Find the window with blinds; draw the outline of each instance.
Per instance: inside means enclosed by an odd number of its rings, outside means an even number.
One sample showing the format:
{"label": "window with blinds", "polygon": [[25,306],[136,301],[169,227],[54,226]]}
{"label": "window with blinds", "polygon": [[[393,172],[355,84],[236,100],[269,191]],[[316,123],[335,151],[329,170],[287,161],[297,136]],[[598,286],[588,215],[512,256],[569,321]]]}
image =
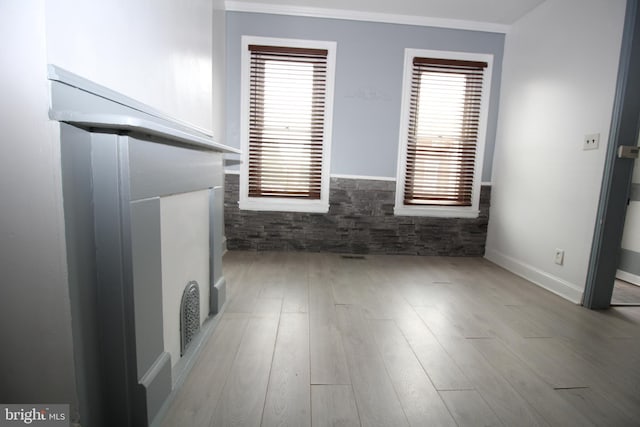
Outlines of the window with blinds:
{"label": "window with blinds", "polygon": [[259,44],[247,44],[249,77],[248,86],[248,116],[246,174],[247,197],[252,198],[268,198],[294,200],[319,200],[323,199],[325,152],[328,148],[326,143],[327,127],[326,123],[329,63],[329,50],[321,48]]}
{"label": "window with blinds", "polygon": [[478,199],[480,161],[478,154],[485,138],[480,133],[483,127],[483,102],[486,70],[489,64],[485,61],[417,56],[412,56],[409,63],[410,73],[405,76],[407,110],[406,127],[401,138],[402,157],[401,174],[401,202],[403,206],[433,207],[454,208],[474,208]]}

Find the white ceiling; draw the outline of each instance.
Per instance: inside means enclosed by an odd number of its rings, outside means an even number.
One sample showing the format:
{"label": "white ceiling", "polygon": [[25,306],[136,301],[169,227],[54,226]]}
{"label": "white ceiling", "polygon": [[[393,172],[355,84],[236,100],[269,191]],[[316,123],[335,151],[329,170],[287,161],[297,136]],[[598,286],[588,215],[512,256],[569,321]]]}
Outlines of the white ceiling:
{"label": "white ceiling", "polygon": [[[506,25],[510,25],[546,0],[391,0],[254,0],[249,0],[251,4],[269,6],[273,5],[282,6],[289,6],[295,8],[306,8],[329,9],[367,13],[401,15],[410,16],[418,18],[431,18],[468,21]],[[237,3],[245,3],[241,0]]]}

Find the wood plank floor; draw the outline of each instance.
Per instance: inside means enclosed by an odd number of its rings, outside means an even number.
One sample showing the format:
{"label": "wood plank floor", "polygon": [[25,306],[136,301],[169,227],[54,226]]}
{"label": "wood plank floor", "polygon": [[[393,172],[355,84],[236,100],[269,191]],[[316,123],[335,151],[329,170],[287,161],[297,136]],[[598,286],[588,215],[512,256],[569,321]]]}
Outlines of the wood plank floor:
{"label": "wood plank floor", "polygon": [[611,304],[619,304],[623,305],[627,304],[634,305],[640,305],[640,286],[635,285],[621,280],[616,279],[612,296]]}
{"label": "wood plank floor", "polygon": [[482,259],[396,256],[367,256],[363,259],[344,258],[337,254],[227,252],[223,261],[229,297],[218,323],[186,379],[167,408],[162,423],[163,427],[192,426],[587,426],[640,426],[640,307],[621,307],[593,312],[570,303]]}

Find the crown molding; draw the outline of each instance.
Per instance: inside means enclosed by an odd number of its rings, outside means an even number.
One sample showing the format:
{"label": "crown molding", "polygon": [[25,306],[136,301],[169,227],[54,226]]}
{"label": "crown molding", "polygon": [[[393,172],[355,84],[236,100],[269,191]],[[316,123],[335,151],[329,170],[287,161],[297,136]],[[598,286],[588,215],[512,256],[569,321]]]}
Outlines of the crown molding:
{"label": "crown molding", "polygon": [[385,13],[311,7],[260,3],[232,0],[226,0],[225,5],[225,11],[258,13],[321,18],[363,21],[444,28],[499,33],[505,34],[509,31],[510,25],[493,23],[463,20]]}

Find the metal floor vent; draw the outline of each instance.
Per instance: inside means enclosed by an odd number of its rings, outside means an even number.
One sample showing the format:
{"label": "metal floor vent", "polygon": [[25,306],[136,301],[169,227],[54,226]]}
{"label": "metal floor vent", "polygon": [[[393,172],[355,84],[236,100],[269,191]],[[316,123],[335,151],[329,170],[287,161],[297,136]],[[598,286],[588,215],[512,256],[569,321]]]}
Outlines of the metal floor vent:
{"label": "metal floor vent", "polygon": [[365,256],[361,255],[342,255],[340,256],[344,259],[364,260],[366,259]]}
{"label": "metal floor vent", "polygon": [[183,293],[181,304],[180,315],[181,349],[181,356],[184,354],[189,344],[199,331],[200,327],[200,295],[198,283],[195,281],[190,281],[187,285]]}

